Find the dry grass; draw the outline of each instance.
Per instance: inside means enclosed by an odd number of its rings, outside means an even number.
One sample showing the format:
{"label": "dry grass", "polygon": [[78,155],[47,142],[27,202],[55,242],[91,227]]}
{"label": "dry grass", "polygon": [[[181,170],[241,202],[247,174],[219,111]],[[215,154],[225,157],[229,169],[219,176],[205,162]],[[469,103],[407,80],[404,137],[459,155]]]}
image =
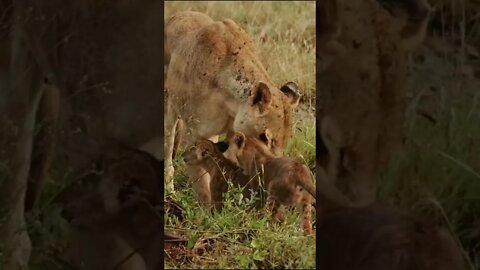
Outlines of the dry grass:
{"label": "dry grass", "polygon": [[478,139],[480,135],[480,110],[478,103],[480,96],[480,59],[478,53],[480,49],[480,1],[435,0],[430,2],[436,7],[436,12],[430,27],[431,32],[423,44],[412,56],[410,75],[408,83],[410,100],[406,113],[405,132],[405,143],[402,150],[383,174],[380,195],[381,200],[410,209],[428,218],[449,229],[461,244],[470,269],[480,269],[480,162],[479,154],[480,146]]}
{"label": "dry grass", "polygon": [[311,1],[307,2],[210,2],[201,1],[183,2],[176,1],[172,2],[166,1],[165,6],[165,18],[177,11],[183,11],[190,10],[204,12],[215,20],[220,20],[225,17],[233,20],[246,30],[252,37],[259,50],[261,60],[275,83],[279,86],[288,81],[295,81],[305,95],[305,101],[315,100],[315,2]]}
{"label": "dry grass", "polygon": [[[311,236],[304,236],[299,225],[300,220],[296,211],[291,211],[284,226],[273,228],[269,218],[263,211],[247,211],[249,204],[248,198],[241,198],[239,190],[232,188],[226,195],[223,212],[213,215],[198,205],[194,198],[184,170],[185,165],[180,154],[174,162],[176,169],[174,179],[177,192],[171,196],[186,209],[186,220],[180,222],[167,213],[165,218],[167,229],[178,233],[189,240],[186,248],[167,248],[165,268],[188,268],[192,269],[207,268],[223,269],[230,268],[292,268],[315,268],[315,238]],[[275,83],[281,85],[289,80],[297,83],[304,96],[302,100],[303,106],[295,116],[294,135],[286,149],[286,154],[307,164],[313,169],[315,157],[315,128],[313,112],[308,109],[315,108],[315,2],[165,2],[165,18],[177,11],[191,10],[206,13],[215,20],[230,18],[246,30],[252,37],[259,51],[259,57]]]}

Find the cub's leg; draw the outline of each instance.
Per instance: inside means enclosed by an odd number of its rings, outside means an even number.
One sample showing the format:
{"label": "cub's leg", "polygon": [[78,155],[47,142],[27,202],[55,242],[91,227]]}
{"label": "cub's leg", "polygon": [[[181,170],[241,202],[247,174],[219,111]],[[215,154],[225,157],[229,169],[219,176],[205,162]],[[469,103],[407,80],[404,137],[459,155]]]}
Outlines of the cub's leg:
{"label": "cub's leg", "polygon": [[[223,189],[222,183],[218,181],[213,181],[216,183],[212,183],[212,180],[210,174],[202,168],[196,166],[192,166],[187,169],[187,173],[192,184],[192,187],[200,203],[210,208],[214,207],[218,209],[222,207],[222,191],[217,192],[218,189]],[[209,140],[215,143],[218,142],[219,135],[216,135],[209,138]],[[216,205],[215,202],[220,202],[220,205]],[[216,186],[214,188],[212,184]]]}
{"label": "cub's leg", "polygon": [[281,204],[278,204],[274,212],[273,213],[273,217],[276,222],[280,223],[284,223],[285,221],[285,205]]}
{"label": "cub's leg", "polygon": [[211,197],[212,203],[215,209],[220,210],[223,206],[223,194],[227,191],[228,187],[226,180],[226,179],[222,178],[224,177],[220,175],[216,178],[211,180],[210,185]]}
{"label": "cub's leg", "polygon": [[268,194],[267,199],[267,208],[272,214],[273,221],[279,223],[283,223],[285,220],[285,206],[281,204],[280,203],[274,196]]}
{"label": "cub's leg", "polygon": [[[312,221],[311,223],[312,217],[312,208],[311,201],[307,199],[306,200],[302,200],[300,207],[301,207],[302,220],[302,224],[303,230],[305,234],[312,234],[313,230],[312,229]],[[309,194],[305,194],[305,196],[309,196]]]}
{"label": "cub's leg", "polygon": [[212,204],[210,186],[211,178],[209,173],[201,167],[192,165],[187,167],[186,171],[195,194],[200,203],[201,204],[211,208]]}
{"label": "cub's leg", "polygon": [[[223,178],[223,176],[219,174],[216,179],[211,179],[210,182],[210,189],[211,203],[215,209],[220,210],[223,206],[223,193],[227,192],[228,186],[226,181],[227,180]],[[209,138],[209,140],[217,144],[219,137],[220,136],[216,135]]]}

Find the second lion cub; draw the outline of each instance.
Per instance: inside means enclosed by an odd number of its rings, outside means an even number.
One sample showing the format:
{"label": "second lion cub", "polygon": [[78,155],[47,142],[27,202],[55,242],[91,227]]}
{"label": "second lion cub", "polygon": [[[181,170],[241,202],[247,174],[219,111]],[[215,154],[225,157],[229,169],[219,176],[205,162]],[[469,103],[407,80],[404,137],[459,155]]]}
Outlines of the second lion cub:
{"label": "second lion cub", "polygon": [[[283,222],[285,218],[285,207],[295,205],[301,208],[303,223],[303,228],[306,233],[312,233],[311,215],[312,209],[312,197],[316,199],[314,179],[313,175],[307,166],[287,157],[274,157],[268,150],[269,132],[267,129],[264,133],[268,138],[259,139],[251,137],[246,137],[243,133],[237,132],[228,140],[229,146],[224,155],[238,164],[238,166],[244,170],[244,173],[252,177],[258,175],[263,178],[264,184],[267,190],[267,204],[272,207],[272,212],[273,216],[276,221]],[[263,174],[260,169],[263,163]]]}

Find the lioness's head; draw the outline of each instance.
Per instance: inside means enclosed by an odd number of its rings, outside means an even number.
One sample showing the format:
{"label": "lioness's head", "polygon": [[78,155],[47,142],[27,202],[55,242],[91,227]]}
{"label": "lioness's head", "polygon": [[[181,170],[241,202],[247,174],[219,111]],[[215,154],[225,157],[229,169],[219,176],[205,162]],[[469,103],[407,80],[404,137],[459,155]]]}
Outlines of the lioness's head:
{"label": "lioness's head", "polygon": [[233,127],[234,131],[243,133],[247,136],[258,136],[263,133],[267,128],[272,133],[271,143],[271,150],[276,155],[282,155],[284,147],[292,135],[292,111],[298,105],[300,98],[297,85],[292,82],[287,83],[279,89],[274,88],[260,81],[250,92],[247,102],[241,106],[235,118]]}

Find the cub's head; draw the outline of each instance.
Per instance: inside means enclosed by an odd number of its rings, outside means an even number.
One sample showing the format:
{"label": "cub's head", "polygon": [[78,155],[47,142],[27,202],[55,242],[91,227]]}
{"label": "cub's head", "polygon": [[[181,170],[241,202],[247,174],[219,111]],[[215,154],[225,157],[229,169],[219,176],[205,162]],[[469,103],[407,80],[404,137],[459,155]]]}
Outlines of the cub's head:
{"label": "cub's head", "polygon": [[208,159],[215,158],[221,155],[226,151],[229,146],[226,142],[221,142],[215,143],[209,140],[205,139],[199,139],[194,145],[190,147],[184,152],[183,157],[185,162],[190,165],[198,165],[204,163]]}
{"label": "cub's head", "polygon": [[292,135],[292,111],[298,105],[300,98],[297,85],[292,82],[287,83],[278,90],[260,81],[250,92],[247,102],[241,106],[235,118],[233,127],[234,131],[240,132],[248,136],[252,136],[256,137],[263,133],[267,129],[271,131],[272,136],[270,139],[271,149],[274,154],[279,155],[283,155],[283,149]]}
{"label": "cub's head", "polygon": [[267,129],[257,137],[248,137],[240,132],[235,132],[228,140],[228,149],[224,152],[224,156],[235,163],[239,167],[243,169],[245,174],[252,175],[256,173],[260,165],[276,157],[270,150],[272,141],[272,133]]}

